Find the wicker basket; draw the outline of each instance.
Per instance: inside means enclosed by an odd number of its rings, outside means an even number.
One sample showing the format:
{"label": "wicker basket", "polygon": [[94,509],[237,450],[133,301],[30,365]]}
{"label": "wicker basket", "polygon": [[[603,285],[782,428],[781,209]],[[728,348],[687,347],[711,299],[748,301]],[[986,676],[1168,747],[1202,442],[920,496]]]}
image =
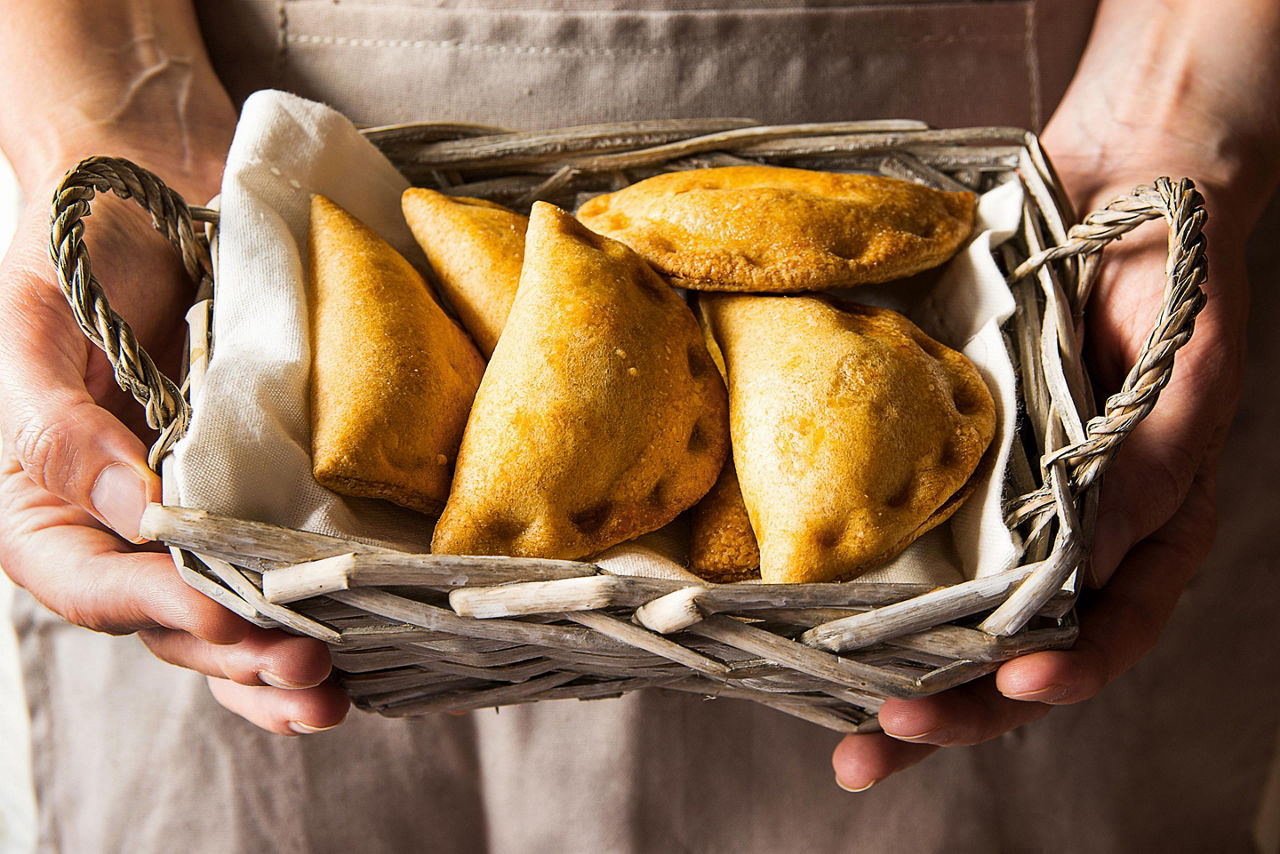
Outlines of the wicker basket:
{"label": "wicker basket", "polygon": [[[870,731],[883,698],[925,696],[979,677],[1015,655],[1071,645],[1075,637],[1073,575],[1088,554],[1098,482],[1125,435],[1151,410],[1204,302],[1203,202],[1189,181],[1160,180],[1108,205],[1068,231],[1069,207],[1035,135],[1012,129],[933,130],[912,121],[766,127],[732,119],[608,125],[541,133],[508,133],[469,126],[427,124],[371,129],[365,133],[416,183],[523,207],[540,198],[570,207],[578,193],[608,190],[661,171],[749,162],[883,173],[947,189],[985,190],[1005,180],[1021,180],[1027,192],[1021,232],[1000,247],[997,262],[1007,271],[1018,309],[1004,331],[1019,374],[1024,415],[1009,470],[1007,521],[1025,547],[1022,565],[1005,573],[940,589],[908,584],[699,584],[604,574],[593,563],[413,554],[186,509],[152,506],[144,517],[143,533],[167,544],[187,582],[252,621],[316,637],[330,645],[339,682],[358,705],[393,717],[556,699],[613,697],[648,686],[699,695],[750,699],[832,729]],[[114,364],[118,382],[145,406],[150,424],[162,433],[150,459],[156,469],[189,422],[188,388],[163,376],[107,302],[90,269],[82,225],[96,191],[136,199],[178,249],[201,289],[193,319],[189,382],[198,382],[209,351],[216,212],[187,205],[154,176],[123,160],[92,157],[69,171],[54,199],[51,252],[62,286],[82,328]],[[1162,311],[1122,389],[1096,418],[1080,357],[1081,315],[1103,246],[1146,220],[1160,217],[1170,224],[1170,257]]]}

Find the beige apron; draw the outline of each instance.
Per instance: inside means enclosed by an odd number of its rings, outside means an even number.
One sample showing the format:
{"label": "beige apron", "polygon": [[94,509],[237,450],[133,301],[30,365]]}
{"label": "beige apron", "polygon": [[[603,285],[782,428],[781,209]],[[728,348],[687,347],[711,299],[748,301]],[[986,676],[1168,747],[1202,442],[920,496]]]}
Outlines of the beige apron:
{"label": "beige apron", "polygon": [[[1091,852],[1245,850],[1278,721],[1280,672],[1266,615],[1278,592],[1266,504],[1246,497],[1261,459],[1280,483],[1277,461],[1254,424],[1277,423],[1277,405],[1264,395],[1247,404],[1223,477],[1224,517],[1234,525],[1184,601],[1160,649],[1097,699],[975,749],[948,751],[862,795],[846,795],[831,782],[832,733],[750,704],[648,694],[591,703],[563,702],[404,722],[358,714],[333,734],[288,740],[265,734],[216,707],[199,678],[155,662],[135,641],[104,638],[67,626],[23,601],[17,607],[32,707],[42,842],[49,851],[496,852],[1050,851]],[[1086,37],[1094,3],[1083,0],[876,3],[760,2],[725,12],[710,0],[515,2],[395,2],[211,0],[198,4],[215,61],[237,99],[257,88],[280,86],[332,104],[362,123],[438,118],[531,128],[639,118],[730,115],[778,121],[911,117],[942,125],[1001,124],[1040,127],[1063,91]],[[1217,657],[1198,654],[1207,638],[1234,639]],[[1278,345],[1260,339],[1260,357],[1280,365]]]}
{"label": "beige apron", "polygon": [[206,3],[203,7],[210,47],[234,96],[241,98],[266,84],[327,102],[362,124],[440,118],[528,129],[654,117],[749,116],[766,122],[912,116],[943,127],[979,123],[1039,127],[1063,90],[1087,34],[1093,0],[1016,0],[1012,2],[875,3],[795,2],[716,3],[711,0],[519,2],[409,2],[298,0],[291,2]]}

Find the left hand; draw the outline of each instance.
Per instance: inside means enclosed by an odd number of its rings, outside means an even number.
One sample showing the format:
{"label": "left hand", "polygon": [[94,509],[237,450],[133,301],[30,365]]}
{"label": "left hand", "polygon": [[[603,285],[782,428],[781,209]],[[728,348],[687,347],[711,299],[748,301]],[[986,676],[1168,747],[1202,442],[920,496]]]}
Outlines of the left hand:
{"label": "left hand", "polygon": [[[78,625],[110,634],[136,633],[159,659],[205,674],[219,703],[265,729],[284,734],[307,733],[337,725],[350,707],[346,696],[329,680],[330,658],[322,642],[253,626],[185,584],[167,553],[154,545],[136,546],[143,505],[160,499],[159,478],[147,468],[144,438],[152,439],[137,403],[116,385],[110,363],[78,330],[48,261],[50,183],[35,191],[0,267],[0,316],[18,319],[0,345],[0,569],[49,609]],[[192,292],[175,254],[134,205],[101,193],[95,201],[90,234],[94,265],[112,301],[162,368],[172,372],[179,364],[184,338],[181,312]],[[159,170],[196,188],[189,197],[206,198],[221,171],[223,153],[213,159],[212,176],[185,177],[179,164],[148,151],[122,151],[105,140],[101,149],[158,162]],[[99,489],[107,469],[134,472],[137,489]]]}

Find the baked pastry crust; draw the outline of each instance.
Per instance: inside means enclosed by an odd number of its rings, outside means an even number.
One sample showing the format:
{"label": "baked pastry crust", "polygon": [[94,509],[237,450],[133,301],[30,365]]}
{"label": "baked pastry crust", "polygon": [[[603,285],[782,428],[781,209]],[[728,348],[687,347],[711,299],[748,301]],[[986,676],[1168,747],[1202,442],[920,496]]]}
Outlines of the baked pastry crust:
{"label": "baked pastry crust", "polygon": [[889,310],[850,304],[835,305],[817,296],[702,295],[699,301],[715,357],[727,373],[733,455],[745,503],[761,552],[761,578],[767,582],[811,582],[848,580],[891,559],[922,534],[948,518],[973,488],[969,481],[995,435],[994,400],[978,372],[964,356],[931,339],[903,316]]}
{"label": "baked pastry crust", "polygon": [[863,174],[831,173],[772,166],[742,166],[665,173],[583,203],[577,216],[589,228],[627,244],[664,274],[680,279],[679,286],[700,290],[786,293],[842,288],[897,279],[931,268],[950,258],[973,230],[975,196],[969,192],[943,192],[908,181]]}
{"label": "baked pastry crust", "polygon": [[733,582],[759,577],[760,553],[743,497],[731,455],[711,491],[690,511],[691,524],[689,560],[690,570],[701,578],[718,583]]}
{"label": "baked pastry crust", "polygon": [[447,496],[453,467],[471,403],[485,366],[465,332],[436,303],[421,275],[376,233],[326,197],[312,197],[308,245],[312,359],[311,387],[313,474],[321,485],[347,495],[385,499],[427,513],[438,513]]}
{"label": "baked pastry crust", "polygon": [[723,382],[713,366],[693,313],[665,281],[627,247],[591,232],[558,207],[540,202],[532,210],[520,285],[504,331],[492,355],[468,422],[450,498],[435,530],[433,550],[440,553],[487,554],[570,559],[587,555],[665,525],[707,492],[721,468],[728,448],[727,400]]}
{"label": "baked pastry crust", "polygon": [[443,293],[485,357],[490,356],[503,328],[519,283],[528,218],[491,201],[465,197],[453,197],[425,188],[410,188],[402,195],[402,210],[409,226],[436,274]]}

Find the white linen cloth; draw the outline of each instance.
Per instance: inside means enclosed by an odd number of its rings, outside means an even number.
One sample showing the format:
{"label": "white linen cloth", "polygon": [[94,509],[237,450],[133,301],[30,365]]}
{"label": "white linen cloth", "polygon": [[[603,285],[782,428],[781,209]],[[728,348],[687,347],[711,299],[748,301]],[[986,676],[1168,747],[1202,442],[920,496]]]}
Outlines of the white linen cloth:
{"label": "white linen cloth", "polygon": [[[305,248],[311,194],[324,194],[368,224],[420,268],[426,263],[400,213],[400,197],[408,182],[343,116],[325,106],[281,92],[264,91],[246,100],[225,170],[222,191],[212,355],[201,387],[196,391],[191,429],[175,448],[176,499],[184,506],[290,527],[423,551],[429,548],[432,520],[383,501],[347,498],[320,487],[311,476],[308,377],[311,358],[307,322]],[[997,400],[1000,451],[991,475],[949,525],[924,538],[891,564],[863,577],[867,580],[946,584],[1007,569],[1017,560],[1018,550],[1001,517],[1001,485],[1017,411],[1013,369],[998,327],[1013,311],[1013,300],[990,252],[1017,227],[1022,208],[1021,187],[1009,183],[980,199],[977,237],[948,267],[924,301],[907,306],[890,285],[862,290],[854,297],[906,311],[932,335],[965,353],[978,366]],[[641,546],[613,548],[601,563],[609,570],[630,574],[680,573],[670,549]]]}
{"label": "white linen cloth", "polygon": [[408,182],[344,117],[327,107],[282,92],[263,92],[245,103],[224,174],[221,198],[213,337],[215,342],[204,380],[193,401],[194,415],[187,436],[174,447],[179,504],[237,517],[423,551],[429,548],[432,523],[427,517],[382,501],[343,497],[321,487],[311,475],[309,393],[310,350],[307,318],[305,252],[311,194],[324,194],[375,230],[419,268],[426,264],[400,212],[399,199]]}

